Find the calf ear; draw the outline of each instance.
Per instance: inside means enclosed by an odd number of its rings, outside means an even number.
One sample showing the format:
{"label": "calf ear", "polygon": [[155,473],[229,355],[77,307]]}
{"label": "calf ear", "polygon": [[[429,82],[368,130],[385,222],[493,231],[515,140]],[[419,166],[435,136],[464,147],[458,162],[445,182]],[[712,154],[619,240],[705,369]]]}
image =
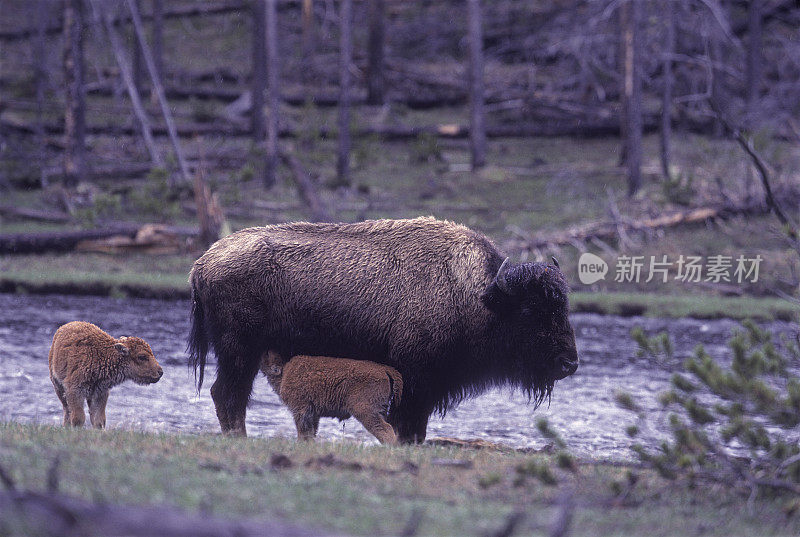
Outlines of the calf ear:
{"label": "calf ear", "polygon": [[114,344],[115,349],[119,352],[120,355],[126,357],[128,356],[130,352],[127,346],[126,346],[122,343],[118,342]]}

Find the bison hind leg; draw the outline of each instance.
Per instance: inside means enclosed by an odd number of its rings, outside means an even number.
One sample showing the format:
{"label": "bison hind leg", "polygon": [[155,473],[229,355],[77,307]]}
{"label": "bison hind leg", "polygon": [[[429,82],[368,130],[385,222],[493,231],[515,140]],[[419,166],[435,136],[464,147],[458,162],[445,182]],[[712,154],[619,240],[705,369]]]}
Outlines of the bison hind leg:
{"label": "bison hind leg", "polygon": [[211,392],[220,424],[223,433],[235,436],[246,436],[245,418],[254,380],[259,370],[261,353],[253,348],[246,348],[236,345],[231,345],[218,353],[217,377],[211,388]]}
{"label": "bison hind leg", "polygon": [[51,376],[50,378],[55,390],[55,392],[61,403],[63,407],[63,425],[66,426],[70,425],[70,413],[68,403],[66,398],[66,394],[65,389],[62,383],[55,378],[56,377]]}
{"label": "bison hind leg", "polygon": [[373,412],[354,416],[365,428],[383,444],[394,444],[398,440],[394,430],[390,424],[385,421],[379,412]]}

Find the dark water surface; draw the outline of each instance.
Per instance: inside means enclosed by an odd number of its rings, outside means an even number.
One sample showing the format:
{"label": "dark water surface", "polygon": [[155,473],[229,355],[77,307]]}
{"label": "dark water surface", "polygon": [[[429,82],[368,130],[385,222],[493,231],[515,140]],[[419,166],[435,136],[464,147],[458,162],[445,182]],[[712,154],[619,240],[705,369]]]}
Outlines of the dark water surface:
{"label": "dark water surface", "polygon": [[[534,410],[523,395],[506,390],[491,391],[456,408],[443,419],[432,416],[427,436],[478,438],[519,447],[541,447],[547,443],[534,426],[539,417],[546,417],[576,455],[619,459],[632,457],[624,427],[635,422],[634,415],[615,406],[614,390],[629,391],[647,411],[657,426],[646,428],[637,441],[654,446],[665,434],[665,414],[656,400],[659,393],[668,388],[670,375],[680,367],[680,358],[669,364],[635,356],[636,347],[628,333],[637,324],[649,332],[667,330],[674,338],[677,357],[686,356],[701,342],[713,357],[723,356],[727,339],[738,323],[728,320],[625,318],[587,314],[572,315],[581,363],[578,373],[556,384],[551,403]],[[127,334],[146,338],[165,371],[162,381],[150,386],[138,386],[129,381],[111,390],[107,411],[107,427],[137,430],[211,434],[220,431],[206,383],[199,397],[195,390],[193,373],[188,369],[185,351],[189,325],[189,302],[64,296],[25,296],[0,294],[0,420],[60,424],[63,413],[48,376],[48,353],[53,334],[60,325],[73,320],[89,320],[116,337]],[[295,436],[295,430],[289,412],[283,407],[263,376],[256,383],[247,417],[248,433],[252,436]],[[319,436],[327,440],[348,439],[376,442],[355,420],[348,420],[343,427],[334,419],[322,419]],[[769,327],[776,332],[791,332],[787,323],[774,323]],[[213,364],[205,377],[213,380]]]}

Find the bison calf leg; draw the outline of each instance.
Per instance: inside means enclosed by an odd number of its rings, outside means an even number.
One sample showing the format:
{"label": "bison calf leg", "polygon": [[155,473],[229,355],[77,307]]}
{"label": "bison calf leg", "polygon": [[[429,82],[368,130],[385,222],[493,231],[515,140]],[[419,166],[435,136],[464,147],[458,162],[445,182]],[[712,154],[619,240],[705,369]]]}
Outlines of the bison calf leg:
{"label": "bison calf leg", "polygon": [[315,413],[312,407],[306,407],[292,411],[295,423],[299,440],[313,440],[317,433],[320,417],[320,416]]}
{"label": "bison calf leg", "polygon": [[57,380],[51,376],[51,381],[54,387],[57,396],[62,404],[64,413],[63,418],[63,425],[66,426],[70,425],[70,413],[68,403],[66,397],[65,390],[62,384]]}
{"label": "bison calf leg", "polygon": [[369,432],[378,439],[381,444],[392,444],[396,443],[397,439],[395,432],[391,425],[385,421],[379,413],[368,413],[366,414],[354,414],[354,416],[366,429]]}
{"label": "bison calf leg", "polygon": [[91,394],[87,400],[89,409],[90,421],[93,427],[97,429],[101,429],[105,427],[106,420],[105,411],[109,392],[106,390]]}
{"label": "bison calf leg", "polygon": [[85,399],[85,396],[81,393],[77,391],[66,391],[66,398],[69,415],[69,425],[76,427],[82,427],[85,422],[85,415],[83,407]]}

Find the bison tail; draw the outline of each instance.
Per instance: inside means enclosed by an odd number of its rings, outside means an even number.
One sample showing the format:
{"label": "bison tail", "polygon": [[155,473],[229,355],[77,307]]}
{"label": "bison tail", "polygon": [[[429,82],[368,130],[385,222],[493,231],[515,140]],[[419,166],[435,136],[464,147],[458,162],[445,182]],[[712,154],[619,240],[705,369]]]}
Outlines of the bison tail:
{"label": "bison tail", "polygon": [[390,394],[388,404],[388,410],[387,414],[391,414],[400,402],[403,388],[402,379],[398,373],[387,371],[387,376],[389,380]]}
{"label": "bison tail", "polygon": [[209,341],[205,326],[204,309],[197,296],[194,286],[192,288],[192,301],[191,326],[187,350],[189,354],[190,364],[194,369],[198,393],[201,389],[204,377],[204,371],[206,363],[206,358],[209,348]]}

